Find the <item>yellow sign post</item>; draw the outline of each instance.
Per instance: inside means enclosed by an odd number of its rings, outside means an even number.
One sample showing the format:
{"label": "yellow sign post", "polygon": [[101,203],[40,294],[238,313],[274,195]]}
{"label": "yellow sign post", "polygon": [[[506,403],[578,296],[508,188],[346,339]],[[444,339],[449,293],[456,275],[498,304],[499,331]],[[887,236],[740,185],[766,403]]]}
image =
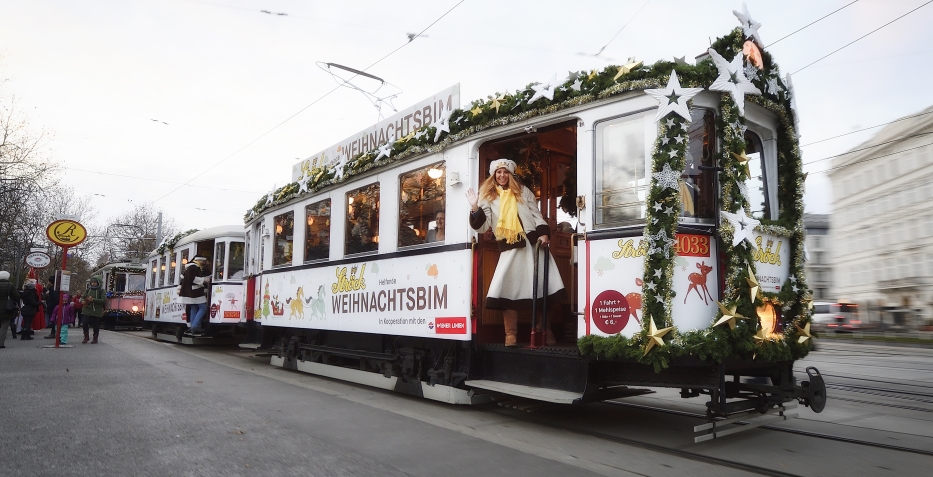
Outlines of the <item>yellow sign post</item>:
{"label": "yellow sign post", "polygon": [[[75,220],[61,219],[50,224],[47,228],[46,232],[49,240],[62,248],[62,275],[66,275],[67,257],[69,248],[74,247],[82,243],[87,237],[87,231],[85,227]],[[61,329],[65,307],[62,304],[61,311],[57,319],[57,326],[54,328],[56,341],[54,348],[60,348],[60,341]],[[63,296],[62,286],[58,283],[59,297],[58,301],[61,305]]]}

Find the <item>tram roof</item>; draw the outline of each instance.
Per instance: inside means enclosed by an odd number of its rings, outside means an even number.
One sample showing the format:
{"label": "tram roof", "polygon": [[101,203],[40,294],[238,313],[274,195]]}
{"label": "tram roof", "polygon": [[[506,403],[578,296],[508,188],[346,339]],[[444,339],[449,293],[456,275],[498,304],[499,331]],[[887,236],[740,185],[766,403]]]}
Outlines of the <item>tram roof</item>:
{"label": "tram roof", "polygon": [[[177,248],[194,242],[227,237],[245,239],[245,230],[243,225],[222,225],[201,230],[181,238],[172,248]],[[158,256],[157,249],[149,253],[148,257]]]}
{"label": "tram roof", "polygon": [[96,275],[106,270],[117,268],[138,268],[141,272],[146,270],[146,264],[141,262],[121,261],[111,262],[103,266],[96,268],[92,273],[92,275]]}

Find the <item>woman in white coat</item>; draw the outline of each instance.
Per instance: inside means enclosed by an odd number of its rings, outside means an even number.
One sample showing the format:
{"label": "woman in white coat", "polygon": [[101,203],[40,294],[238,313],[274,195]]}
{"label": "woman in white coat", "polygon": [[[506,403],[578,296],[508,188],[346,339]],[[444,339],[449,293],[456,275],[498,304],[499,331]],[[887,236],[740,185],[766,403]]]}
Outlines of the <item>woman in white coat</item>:
{"label": "woman in white coat", "polygon": [[[470,226],[482,234],[492,228],[500,250],[500,257],[487,293],[485,308],[503,310],[503,316],[506,346],[517,346],[518,310],[532,310],[534,255],[534,243],[549,244],[550,229],[537,206],[535,197],[531,190],[517,182],[514,176],[516,163],[508,159],[496,159],[490,165],[490,175],[481,186],[478,194],[472,189],[467,190],[467,198],[471,207]],[[550,261],[551,272],[545,289],[543,272],[539,273],[537,309],[542,309],[545,293],[550,304],[555,304],[564,298],[565,289],[551,253],[546,253],[544,258]],[[548,329],[547,344],[555,344],[555,339]]]}

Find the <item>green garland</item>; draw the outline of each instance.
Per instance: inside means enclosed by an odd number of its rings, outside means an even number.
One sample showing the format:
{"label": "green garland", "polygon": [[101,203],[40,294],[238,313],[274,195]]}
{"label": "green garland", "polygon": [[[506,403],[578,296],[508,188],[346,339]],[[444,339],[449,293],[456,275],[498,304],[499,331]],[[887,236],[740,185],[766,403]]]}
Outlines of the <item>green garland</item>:
{"label": "green garland", "polygon": [[[764,94],[745,98],[778,116],[779,220],[762,220],[758,231],[791,238],[790,277],[779,293],[761,293],[763,298],[781,308],[786,325],[782,337],[760,337],[756,309],[763,301],[751,298],[746,280],[754,269],[751,251],[744,243],[732,248],[733,228],[725,221],[719,229],[723,255],[728,256],[723,303],[750,319],[738,320],[735,330],[723,325],[685,332],[674,329],[664,337],[664,344],[645,353],[650,319],[659,327],[672,326],[669,306],[675,294],[672,288],[674,254],[663,245],[676,236],[680,203],[679,191],[652,181],[648,196],[645,233],[648,239],[644,277],[656,287],[643,287],[644,329],[630,338],[619,335],[606,337],[592,335],[581,338],[578,343],[581,353],[599,357],[635,360],[659,371],[668,366],[673,358],[689,355],[719,362],[729,357],[770,361],[800,359],[808,354],[810,341],[799,342],[800,332],[810,321],[810,312],[805,303],[812,302],[804,276],[803,257],[803,174],[790,93],[769,53],[762,51],[763,68],[749,80]],[[339,178],[333,166],[321,166],[304,171],[302,182],[292,182],[264,196],[243,216],[247,224],[268,209],[353,178],[375,168],[381,168],[415,155],[439,152],[479,132],[634,91],[662,87],[674,69],[684,87],[708,87],[719,74],[710,60],[691,65],[662,61],[618,75],[620,66],[609,66],[600,71],[576,73],[581,82],[579,90],[571,88],[571,79],[555,89],[552,101],[544,98],[528,104],[535,91],[529,86],[512,94],[498,94],[472,102],[469,108],[453,110],[449,119],[449,133],[438,133],[434,126],[425,127],[393,143],[390,156],[373,151],[349,158]],[[723,169],[720,179],[724,208],[728,211],[749,208],[738,186],[748,176],[733,155],[745,153],[744,122],[730,96],[723,94],[717,124],[723,147],[718,163]],[[663,172],[665,164],[673,171],[683,171],[688,142],[672,140],[685,133],[684,120],[675,116],[671,125],[662,122],[652,156],[652,173]],[[745,38],[740,27],[714,42],[712,47],[728,61],[741,53]]]}
{"label": "green garland", "polygon": [[174,246],[183,238],[194,233],[198,232],[198,229],[190,229],[184,232],[180,232],[169,238],[163,241],[155,251],[160,255],[164,254],[166,251],[170,251],[174,250]]}
{"label": "green garland", "polygon": [[[810,340],[800,341],[803,329],[810,321],[810,312],[805,303],[812,301],[804,276],[803,259],[803,185],[802,165],[795,128],[790,94],[780,77],[778,68],[768,53],[762,52],[764,67],[751,81],[765,94],[745,98],[775,113],[781,123],[778,132],[779,220],[763,220],[757,231],[791,238],[790,278],[783,285],[780,293],[761,293],[761,297],[783,312],[785,326],[780,337],[758,335],[757,307],[763,305],[762,299],[752,300],[747,279],[755,269],[750,248],[744,244],[732,247],[733,228],[725,221],[719,229],[722,252],[728,258],[723,303],[749,319],[738,319],[734,330],[724,326],[714,326],[701,330],[681,332],[675,328],[664,337],[665,344],[645,353],[649,320],[645,318],[641,332],[629,338],[620,335],[605,337],[592,335],[581,338],[578,345],[582,353],[607,358],[633,360],[652,366],[657,372],[668,366],[673,358],[691,355],[701,359],[719,362],[730,357],[774,362],[804,358],[809,351]],[[731,212],[750,209],[738,186],[748,178],[746,171],[733,155],[745,153],[744,122],[731,96],[723,94],[716,129],[721,133],[722,147],[719,164],[723,169],[720,178],[724,208]],[[647,254],[644,277],[652,277],[656,270],[663,271],[656,291],[643,287],[644,316],[654,318],[658,327],[671,326],[669,301],[675,295],[669,286],[673,260],[659,255]],[[677,199],[653,181],[647,205],[646,238],[676,227],[676,219],[654,208],[654,202],[676,203]],[[657,63],[654,72],[663,78],[673,66],[687,84],[710,85],[718,74],[708,60],[694,67],[668,64],[666,71]],[[711,46],[728,61],[741,53],[745,37],[739,28],[717,41]],[[653,159],[653,171],[658,172],[671,150],[659,141],[672,135],[662,123]],[[683,156],[679,155],[667,163],[682,171]]]}

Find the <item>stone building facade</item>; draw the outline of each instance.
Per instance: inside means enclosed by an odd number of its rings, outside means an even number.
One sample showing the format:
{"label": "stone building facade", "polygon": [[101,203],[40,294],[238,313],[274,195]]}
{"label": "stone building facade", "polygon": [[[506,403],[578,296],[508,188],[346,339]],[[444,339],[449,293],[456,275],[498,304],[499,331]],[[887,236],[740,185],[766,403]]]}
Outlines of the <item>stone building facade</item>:
{"label": "stone building facade", "polygon": [[804,214],[804,226],[806,233],[806,244],[808,259],[805,263],[805,270],[808,286],[812,290],[814,301],[833,301],[832,292],[832,272],[830,260],[830,242],[829,238],[830,222],[830,216],[826,214]]}
{"label": "stone building facade", "polygon": [[885,329],[910,330],[929,323],[933,317],[933,106],[923,111],[888,124],[871,139],[834,160],[829,176],[833,187],[833,212],[831,220],[833,287],[832,295],[838,299],[852,301],[859,304],[865,318],[883,323]]}

